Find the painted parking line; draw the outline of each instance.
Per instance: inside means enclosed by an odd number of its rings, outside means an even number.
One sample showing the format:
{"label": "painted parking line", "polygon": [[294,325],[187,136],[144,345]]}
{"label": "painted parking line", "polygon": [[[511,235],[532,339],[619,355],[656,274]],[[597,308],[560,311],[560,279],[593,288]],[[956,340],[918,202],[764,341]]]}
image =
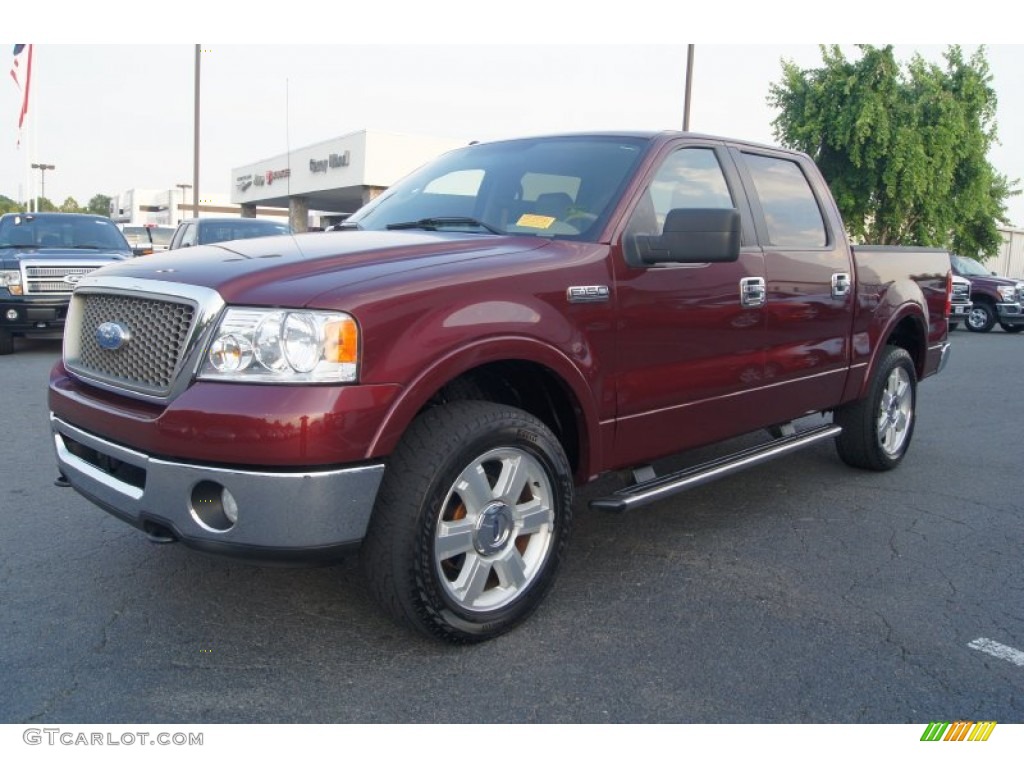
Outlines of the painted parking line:
{"label": "painted parking line", "polygon": [[1003,660],[1008,661],[1018,666],[1024,667],[1024,652],[997,642],[987,638],[979,638],[968,643],[968,647],[978,650]]}

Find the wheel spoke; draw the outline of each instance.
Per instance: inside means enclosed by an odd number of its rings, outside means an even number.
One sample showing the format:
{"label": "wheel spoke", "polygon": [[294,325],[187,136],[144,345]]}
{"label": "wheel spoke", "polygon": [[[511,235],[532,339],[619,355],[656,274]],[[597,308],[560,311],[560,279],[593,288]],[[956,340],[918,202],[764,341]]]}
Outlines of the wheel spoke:
{"label": "wheel spoke", "polygon": [[453,593],[462,603],[471,606],[480,598],[484,591],[492,566],[474,553],[467,555],[464,565],[457,580],[451,586]]}
{"label": "wheel spoke", "polygon": [[527,504],[522,505],[516,508],[518,522],[516,535],[527,535],[535,533],[553,522],[553,512],[544,499],[536,499]]}
{"label": "wheel spoke", "polygon": [[509,547],[498,559],[493,562],[493,567],[498,577],[500,584],[504,587],[517,589],[525,584],[527,579],[526,572],[526,565],[519,553],[514,547]]}
{"label": "wheel spoke", "polygon": [[469,466],[460,476],[455,485],[455,489],[465,505],[468,513],[471,517],[481,511],[492,499],[494,495],[482,464],[478,462]]}
{"label": "wheel spoke", "polygon": [[467,553],[473,550],[473,542],[474,524],[472,520],[465,519],[451,522],[440,521],[436,536],[436,557],[438,561],[443,561],[461,554]]}
{"label": "wheel spoke", "polygon": [[515,504],[522,492],[523,488],[529,480],[529,471],[522,455],[516,455],[503,459],[501,473],[495,485],[494,492],[495,497],[504,499],[511,504]]}

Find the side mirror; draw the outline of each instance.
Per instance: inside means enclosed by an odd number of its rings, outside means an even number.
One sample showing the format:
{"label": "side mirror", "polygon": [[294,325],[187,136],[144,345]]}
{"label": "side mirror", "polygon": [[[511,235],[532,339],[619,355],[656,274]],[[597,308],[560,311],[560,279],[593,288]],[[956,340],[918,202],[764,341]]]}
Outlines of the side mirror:
{"label": "side mirror", "polygon": [[662,235],[636,235],[636,243],[639,255],[646,264],[669,263],[691,263],[730,262],[738,260],[740,247],[740,217],[737,209],[672,209],[667,215]]}

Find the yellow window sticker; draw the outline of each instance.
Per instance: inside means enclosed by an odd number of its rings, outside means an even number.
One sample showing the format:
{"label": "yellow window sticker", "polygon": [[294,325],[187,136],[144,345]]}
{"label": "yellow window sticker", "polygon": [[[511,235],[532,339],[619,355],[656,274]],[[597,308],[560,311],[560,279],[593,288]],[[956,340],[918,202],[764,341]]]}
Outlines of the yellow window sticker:
{"label": "yellow window sticker", "polygon": [[555,217],[533,214],[523,214],[516,223],[516,226],[530,227],[540,229],[547,229],[556,221]]}

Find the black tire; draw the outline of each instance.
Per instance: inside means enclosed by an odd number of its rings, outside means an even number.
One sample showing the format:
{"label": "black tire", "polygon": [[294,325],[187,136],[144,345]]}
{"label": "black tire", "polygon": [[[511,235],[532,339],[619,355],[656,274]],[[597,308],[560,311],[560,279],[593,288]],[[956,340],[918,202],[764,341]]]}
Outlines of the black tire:
{"label": "black tire", "polygon": [[885,350],[873,376],[865,398],[837,409],[833,421],[844,429],[835,441],[841,459],[850,466],[878,471],[888,470],[897,466],[903,458],[910,444],[914,429],[916,401],[916,373],[913,362],[908,352],[902,348],[890,346]]}
{"label": "black tire", "polygon": [[1024,325],[1012,325],[1000,322],[999,325],[1005,332],[1010,333],[1019,333],[1024,330]]}
{"label": "black tire", "polygon": [[982,300],[983,301],[975,301],[966,319],[965,324],[969,331],[980,333],[987,333],[992,329],[996,322],[997,318],[994,306],[990,302]]}
{"label": "black tire", "polygon": [[951,332],[955,330],[959,327],[959,322],[949,322],[948,329]]}
{"label": "black tire", "polygon": [[0,356],[13,354],[14,349],[14,344],[13,335],[7,332],[0,331]]}
{"label": "black tire", "polygon": [[472,643],[490,639],[515,627],[535,610],[552,585],[571,531],[573,486],[571,470],[561,445],[545,424],[518,408],[479,401],[462,401],[439,406],[423,413],[412,425],[389,461],[360,557],[371,595],[392,618],[425,634],[453,643]]}

